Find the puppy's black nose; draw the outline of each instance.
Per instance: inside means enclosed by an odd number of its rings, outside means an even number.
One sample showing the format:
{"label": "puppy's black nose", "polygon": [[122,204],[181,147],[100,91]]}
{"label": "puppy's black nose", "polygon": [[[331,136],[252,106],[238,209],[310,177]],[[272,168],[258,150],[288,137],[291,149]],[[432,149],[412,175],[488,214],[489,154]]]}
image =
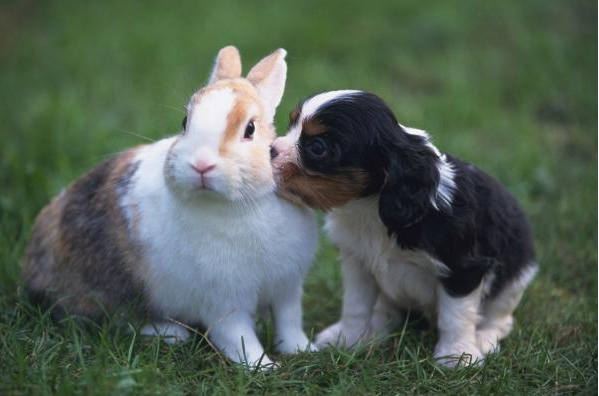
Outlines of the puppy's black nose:
{"label": "puppy's black nose", "polygon": [[271,159],[273,159],[277,157],[279,153],[278,152],[272,144],[270,147],[270,155]]}

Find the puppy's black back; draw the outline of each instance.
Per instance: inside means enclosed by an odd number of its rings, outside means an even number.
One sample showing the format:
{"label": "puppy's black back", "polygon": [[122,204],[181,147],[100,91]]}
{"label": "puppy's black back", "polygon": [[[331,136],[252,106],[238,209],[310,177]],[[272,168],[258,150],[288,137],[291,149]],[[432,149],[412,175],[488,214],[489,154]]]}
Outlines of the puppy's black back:
{"label": "puppy's black back", "polygon": [[531,228],[523,211],[514,197],[496,180],[475,166],[448,155],[447,160],[454,166],[456,187],[450,209],[438,211],[432,210],[419,222],[406,228],[400,224],[389,229],[396,235],[398,244],[407,249],[421,249],[434,253],[451,271],[451,275],[442,281],[450,293],[458,295],[466,294],[479,284],[482,277],[490,271],[494,274],[491,290],[491,297],[503,289],[506,284],[513,280],[526,268],[534,263],[535,257],[533,238]]}
{"label": "puppy's black back", "polygon": [[[338,154],[330,159],[311,159],[303,149],[311,137],[302,135],[300,143],[302,162],[309,169],[324,175],[343,174],[348,169],[359,169],[368,175],[368,181],[362,191],[363,195],[379,194],[379,217],[402,249],[422,250],[441,260],[450,270],[450,275],[440,279],[449,293],[455,295],[466,295],[479,285],[484,276],[492,273],[491,296],[496,294],[534,262],[535,258],[531,228],[523,211],[513,196],[497,181],[475,166],[438,151],[423,131],[409,131],[399,125],[391,109],[377,96],[369,93],[357,92],[342,96],[323,105],[310,117],[318,121],[321,139],[338,150]],[[439,187],[449,180],[445,187],[445,197],[439,195]]]}

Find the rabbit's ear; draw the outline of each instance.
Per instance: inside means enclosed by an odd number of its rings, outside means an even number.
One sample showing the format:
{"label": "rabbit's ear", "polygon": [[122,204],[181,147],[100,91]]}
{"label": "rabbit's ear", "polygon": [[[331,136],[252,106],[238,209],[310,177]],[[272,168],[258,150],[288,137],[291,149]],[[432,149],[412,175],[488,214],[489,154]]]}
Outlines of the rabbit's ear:
{"label": "rabbit's ear", "polygon": [[226,46],[220,50],[215,60],[214,66],[208,83],[211,84],[222,79],[237,78],[241,76],[241,61],[239,52],[235,46]]}
{"label": "rabbit's ear", "polygon": [[251,69],[247,76],[247,78],[255,87],[262,99],[265,101],[267,114],[269,118],[273,118],[277,107],[282,99],[286,81],[287,67],[285,60],[287,52],[283,49],[278,49],[271,54],[263,59]]}

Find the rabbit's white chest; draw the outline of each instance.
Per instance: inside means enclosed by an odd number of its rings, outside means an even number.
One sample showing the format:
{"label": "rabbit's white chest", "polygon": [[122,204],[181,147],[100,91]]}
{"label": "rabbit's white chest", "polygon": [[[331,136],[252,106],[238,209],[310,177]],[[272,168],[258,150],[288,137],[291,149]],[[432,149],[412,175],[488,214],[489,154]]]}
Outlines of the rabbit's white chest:
{"label": "rabbit's white chest", "polygon": [[[159,178],[155,179],[153,184],[148,184],[145,177],[139,177],[127,200],[134,202],[138,217],[136,231],[142,246],[144,261],[141,272],[147,296],[152,308],[161,315],[193,323],[199,323],[209,326],[211,321],[233,310],[242,309],[254,314],[261,304],[266,306],[290,285],[301,281],[312,261],[317,242],[316,222],[311,212],[296,207],[271,195],[244,209],[234,207],[215,200],[202,201],[184,205],[168,192],[164,186],[158,186]],[[145,171],[142,163],[140,171]]]}
{"label": "rabbit's white chest", "polygon": [[261,305],[267,305],[287,283],[302,279],[312,260],[311,253],[306,254],[303,249],[311,252],[315,243],[310,234],[316,235],[310,224],[299,216],[289,213],[286,220],[296,225],[293,233],[285,230],[276,213],[266,221],[231,217],[224,213],[204,211],[199,213],[183,214],[178,218],[160,219],[164,216],[153,216],[149,212],[141,214],[140,227],[140,236],[146,248],[145,255],[148,267],[146,281],[153,305],[174,316],[189,320],[202,320],[204,310],[228,306],[232,309],[245,308],[253,313]]}

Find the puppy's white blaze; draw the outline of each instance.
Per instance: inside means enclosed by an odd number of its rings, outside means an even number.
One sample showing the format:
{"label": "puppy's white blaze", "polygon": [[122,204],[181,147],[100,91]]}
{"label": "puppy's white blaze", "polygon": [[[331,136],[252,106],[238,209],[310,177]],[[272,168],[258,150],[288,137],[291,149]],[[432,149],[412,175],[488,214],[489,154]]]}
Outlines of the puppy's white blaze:
{"label": "puppy's white blaze", "polygon": [[301,116],[299,124],[316,112],[318,111],[318,109],[328,102],[343,96],[354,94],[361,91],[355,90],[338,90],[336,91],[331,91],[320,94],[313,97],[309,99],[303,104],[301,112]]}
{"label": "puppy's white blaze", "polygon": [[231,113],[235,100],[235,95],[230,88],[225,88],[210,92],[203,96],[198,104],[189,104],[190,116],[187,134],[192,141],[199,146],[205,146],[217,150],[222,140],[227,124],[227,117]]}
{"label": "puppy's white blaze", "polygon": [[409,134],[422,137],[425,141],[426,146],[430,148],[438,157],[437,166],[440,178],[435,195],[431,199],[431,204],[435,209],[439,210],[439,205],[449,207],[452,202],[454,192],[456,188],[455,179],[455,170],[452,165],[448,162],[445,154],[441,153],[439,149],[431,142],[430,137],[426,131],[414,128],[407,127],[401,124],[398,124]]}
{"label": "puppy's white blaze", "polygon": [[298,120],[292,128],[288,131],[286,135],[277,139],[277,145],[279,149],[287,150],[297,143],[300,137],[304,120],[311,117],[321,107],[332,100],[345,96],[361,92],[356,90],[339,90],[337,91],[330,91],[315,96],[309,99],[302,105],[300,114]]}

